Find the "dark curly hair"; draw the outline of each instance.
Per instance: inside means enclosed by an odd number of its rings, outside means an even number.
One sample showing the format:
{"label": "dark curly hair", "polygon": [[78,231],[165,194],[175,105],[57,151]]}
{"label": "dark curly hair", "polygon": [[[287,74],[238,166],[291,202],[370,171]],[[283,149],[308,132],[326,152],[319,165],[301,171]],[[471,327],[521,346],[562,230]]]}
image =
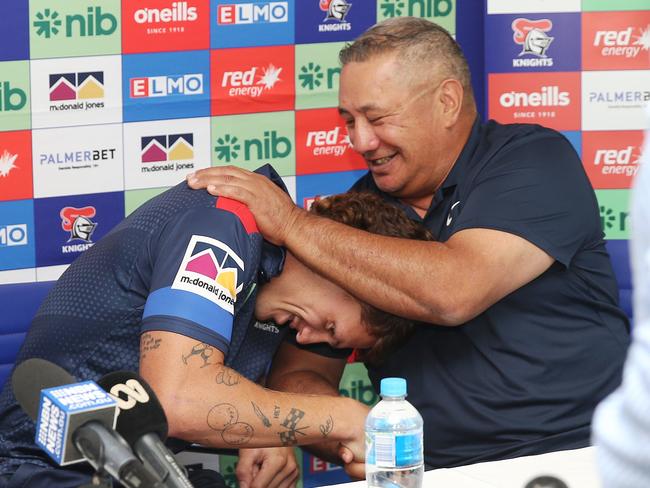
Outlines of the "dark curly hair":
{"label": "dark curly hair", "polygon": [[[372,233],[392,237],[421,240],[433,240],[431,233],[423,226],[409,219],[403,211],[385,201],[376,194],[361,192],[351,192],[324,198],[314,202],[310,208],[310,212],[346,225]],[[358,351],[358,359],[371,364],[379,364],[388,354],[400,345],[410,336],[417,322],[388,313],[361,301],[363,324],[371,335],[377,338],[375,345],[368,349]]]}

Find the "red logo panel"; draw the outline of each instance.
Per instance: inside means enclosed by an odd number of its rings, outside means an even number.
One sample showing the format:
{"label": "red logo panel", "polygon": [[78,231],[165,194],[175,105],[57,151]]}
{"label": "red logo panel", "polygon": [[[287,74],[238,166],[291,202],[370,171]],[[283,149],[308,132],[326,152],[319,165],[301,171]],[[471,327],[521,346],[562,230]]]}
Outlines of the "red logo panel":
{"label": "red logo panel", "polygon": [[210,5],[209,0],[182,0],[178,1],[170,0],[133,0],[122,2],[123,53],[136,53],[208,49],[210,41]]}
{"label": "red logo panel", "polygon": [[612,70],[629,69],[633,70],[650,69],[650,55],[648,51],[650,47],[650,10],[645,11],[595,12],[583,12],[582,17],[582,48],[583,70]]}
{"label": "red logo panel", "polygon": [[33,198],[32,156],[31,139],[31,131],[26,131],[4,132],[0,132],[0,201],[28,199]]}
{"label": "red logo panel", "polygon": [[505,74],[490,74],[488,81],[489,87],[488,91],[489,117],[503,123],[536,123],[559,130],[580,130],[581,120],[580,73],[559,73],[527,73]]}
{"label": "red logo panel", "polygon": [[333,108],[326,109],[302,110],[296,112],[296,175],[366,169],[366,164],[361,155],[352,149],[345,124],[337,109]]}
{"label": "red logo panel", "polygon": [[582,141],[583,163],[594,189],[626,189],[631,187],[634,177],[638,171],[643,145],[643,131],[584,131]]}
{"label": "red logo panel", "polygon": [[211,109],[212,115],[220,115],[293,110],[295,95],[294,70],[294,46],[280,46],[274,47],[240,48],[211,51],[211,92],[212,96]]}

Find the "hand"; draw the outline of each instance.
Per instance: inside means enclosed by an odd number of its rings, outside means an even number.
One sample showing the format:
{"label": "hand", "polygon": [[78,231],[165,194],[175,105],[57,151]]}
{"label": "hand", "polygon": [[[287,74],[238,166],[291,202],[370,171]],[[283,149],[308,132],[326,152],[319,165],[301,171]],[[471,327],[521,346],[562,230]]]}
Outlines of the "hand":
{"label": "hand", "polygon": [[269,241],[277,245],[284,245],[286,240],[296,219],[305,212],[294,204],[289,195],[267,178],[262,175],[240,168],[231,166],[213,167],[200,170],[188,176],[188,185],[194,189],[206,188],[209,193],[234,199],[247,205],[253,214],[260,232]]}
{"label": "hand", "polygon": [[355,461],[353,453],[350,450],[343,446],[341,446],[339,450],[339,457],[343,460],[344,464],[343,466],[346,473],[352,478],[358,480],[365,479],[365,462],[361,461]]}
{"label": "hand", "polygon": [[299,472],[293,448],[287,447],[272,448],[240,449],[236,472],[240,488],[295,488]]}
{"label": "hand", "polygon": [[[361,472],[361,478],[365,477],[365,420],[369,410],[367,406],[355,400],[349,399],[350,406],[346,408],[346,412],[349,412],[350,419],[356,419],[351,422],[352,428],[350,433],[350,437],[344,441],[341,441],[338,451],[338,455],[345,464],[346,473],[349,467],[356,475],[357,478]],[[361,465],[361,468],[354,465]]]}

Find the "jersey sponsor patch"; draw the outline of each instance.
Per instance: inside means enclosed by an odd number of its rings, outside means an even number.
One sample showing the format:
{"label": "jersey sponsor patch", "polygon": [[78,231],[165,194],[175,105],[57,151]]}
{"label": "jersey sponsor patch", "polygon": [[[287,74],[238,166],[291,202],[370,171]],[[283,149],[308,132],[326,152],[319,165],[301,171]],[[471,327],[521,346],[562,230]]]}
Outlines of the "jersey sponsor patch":
{"label": "jersey sponsor patch", "polygon": [[214,303],[231,314],[234,314],[234,305],[238,293],[242,290],[241,275],[244,270],[244,262],[230,247],[221,241],[205,236],[193,235],[188,245],[184,256],[171,288],[184,290],[201,296]]}

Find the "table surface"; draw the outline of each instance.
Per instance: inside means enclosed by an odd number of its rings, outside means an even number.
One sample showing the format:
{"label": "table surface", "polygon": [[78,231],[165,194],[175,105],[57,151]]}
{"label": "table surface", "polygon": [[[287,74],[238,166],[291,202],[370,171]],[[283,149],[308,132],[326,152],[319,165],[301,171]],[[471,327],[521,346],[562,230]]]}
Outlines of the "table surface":
{"label": "table surface", "polygon": [[[601,488],[595,462],[595,446],[581,449],[554,452],[540,455],[522,457],[500,461],[488,462],[454,468],[433,470],[425,472],[423,487],[458,488],[524,488],[527,483],[540,476],[554,476],[560,479],[570,488]],[[359,488],[367,486],[364,481],[329,486],[343,488]],[[545,487],[536,485],[540,488]]]}

